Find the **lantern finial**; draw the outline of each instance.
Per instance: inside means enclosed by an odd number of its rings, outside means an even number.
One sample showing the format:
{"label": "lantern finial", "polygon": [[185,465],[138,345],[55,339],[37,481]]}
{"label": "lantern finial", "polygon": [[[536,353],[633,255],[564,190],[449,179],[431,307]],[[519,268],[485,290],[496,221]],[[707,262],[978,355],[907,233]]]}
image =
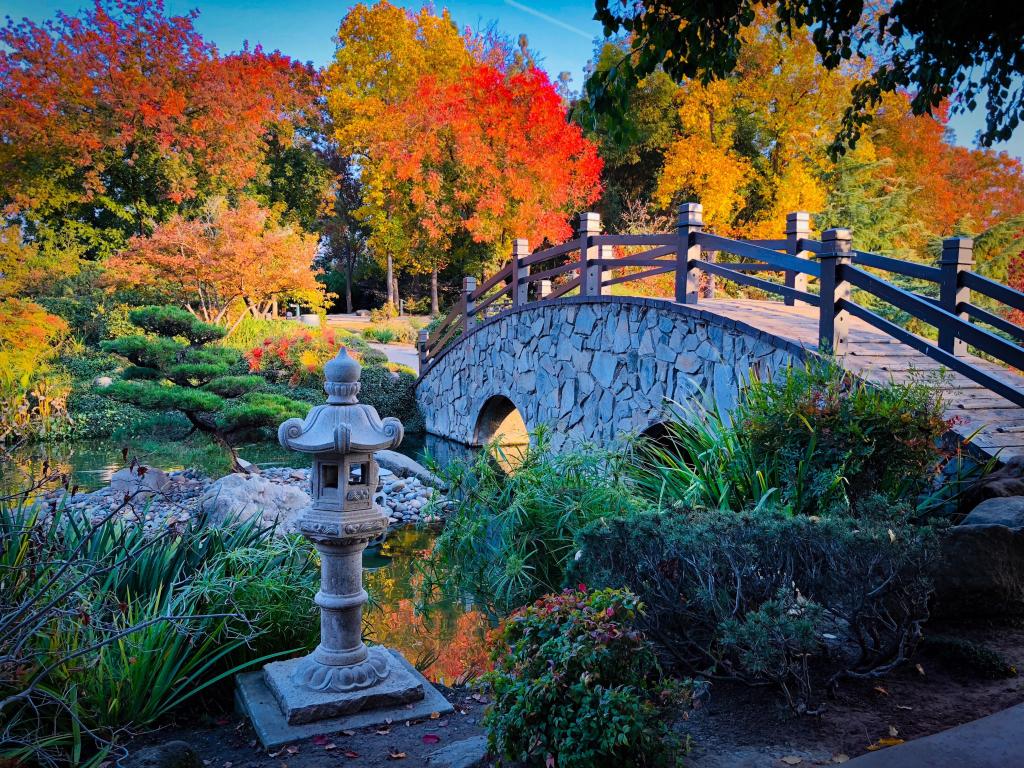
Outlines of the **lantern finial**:
{"label": "lantern finial", "polygon": [[327,403],[332,404],[356,404],[360,387],[359,380],[361,372],[361,367],[357,360],[350,356],[343,345],[339,350],[337,356],[325,364],[324,368],[325,380],[324,389],[328,396]]}

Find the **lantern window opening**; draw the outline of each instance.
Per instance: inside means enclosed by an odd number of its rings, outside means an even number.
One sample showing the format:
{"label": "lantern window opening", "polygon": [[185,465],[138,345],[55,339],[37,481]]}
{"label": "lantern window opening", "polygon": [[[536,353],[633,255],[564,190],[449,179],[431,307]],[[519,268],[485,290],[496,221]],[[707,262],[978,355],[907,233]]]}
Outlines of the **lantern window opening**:
{"label": "lantern window opening", "polygon": [[336,464],[323,464],[321,473],[322,479],[322,487],[325,489],[337,489],[339,486],[339,466]]}
{"label": "lantern window opening", "polygon": [[349,485],[364,485],[368,483],[369,471],[369,463],[354,464],[350,465]]}

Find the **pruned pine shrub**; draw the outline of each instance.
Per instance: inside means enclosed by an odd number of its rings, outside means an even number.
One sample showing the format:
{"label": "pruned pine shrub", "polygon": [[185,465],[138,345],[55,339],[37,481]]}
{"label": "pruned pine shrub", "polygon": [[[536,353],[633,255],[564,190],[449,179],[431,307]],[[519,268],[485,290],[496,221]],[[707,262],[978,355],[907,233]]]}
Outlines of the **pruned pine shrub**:
{"label": "pruned pine shrub", "polygon": [[496,668],[486,676],[495,698],[484,719],[491,751],[508,759],[555,768],[589,768],[600,765],[631,766],[679,765],[685,751],[670,727],[671,720],[686,711],[692,696],[692,685],[663,676],[655,652],[635,623],[643,610],[636,596],[626,591],[607,590],[589,591],[584,586],[545,596],[508,617],[497,634],[492,657]]}
{"label": "pruned pine shrub", "polygon": [[234,468],[240,468],[235,445],[241,437],[255,430],[275,427],[288,418],[305,415],[310,405],[268,390],[263,377],[245,373],[239,351],[213,345],[227,333],[221,326],[202,322],[184,309],[153,306],[132,311],[129,318],[142,333],[103,342],[102,349],[126,358],[132,365],[125,369],[120,379],[102,391],[105,396],[152,411],[182,413],[194,429],[209,435],[230,455]]}

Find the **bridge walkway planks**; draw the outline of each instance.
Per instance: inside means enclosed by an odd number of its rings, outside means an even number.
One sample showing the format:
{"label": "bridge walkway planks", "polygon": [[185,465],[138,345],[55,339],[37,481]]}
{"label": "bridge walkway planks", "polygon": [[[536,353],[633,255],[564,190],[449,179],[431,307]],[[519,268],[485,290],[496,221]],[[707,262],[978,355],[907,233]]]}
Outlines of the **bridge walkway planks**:
{"label": "bridge walkway planks", "polygon": [[[947,417],[959,417],[955,432],[964,439],[977,431],[971,442],[986,457],[997,454],[1002,461],[1024,453],[1024,409],[957,373],[946,371],[943,395]],[[905,381],[916,372],[933,372],[944,368],[939,363],[853,317],[849,321],[849,350],[844,362],[847,369],[871,382]],[[817,350],[818,309],[806,306],[791,307],[775,301],[732,299],[702,299],[698,305],[703,310],[714,313],[800,345],[811,351]],[[972,363],[1024,391],[1024,378],[1001,366],[972,357]]]}

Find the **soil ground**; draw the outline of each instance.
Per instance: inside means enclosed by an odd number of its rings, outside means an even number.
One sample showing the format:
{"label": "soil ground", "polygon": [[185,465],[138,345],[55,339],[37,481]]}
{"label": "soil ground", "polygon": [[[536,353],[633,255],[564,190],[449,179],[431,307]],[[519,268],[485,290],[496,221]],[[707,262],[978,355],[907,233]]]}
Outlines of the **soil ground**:
{"label": "soil ground", "polygon": [[[846,680],[819,717],[791,713],[776,690],[716,682],[707,700],[680,728],[693,739],[694,748],[688,764],[696,768],[783,768],[788,765],[830,765],[899,739],[910,740],[949,728],[1024,702],[1024,676],[990,679],[923,648],[912,663],[881,680]],[[249,725],[233,713],[206,715],[201,722],[174,724],[139,741],[142,745],[180,738],[192,744],[209,768],[311,768],[325,766],[422,766],[430,754],[442,746],[479,734],[487,698],[468,689],[441,689],[457,710],[450,716],[340,734],[327,740],[307,741],[270,753],[259,748]],[[983,644],[1020,669],[1024,669],[1024,628],[978,625],[967,627],[930,626],[930,632],[956,636]]]}

